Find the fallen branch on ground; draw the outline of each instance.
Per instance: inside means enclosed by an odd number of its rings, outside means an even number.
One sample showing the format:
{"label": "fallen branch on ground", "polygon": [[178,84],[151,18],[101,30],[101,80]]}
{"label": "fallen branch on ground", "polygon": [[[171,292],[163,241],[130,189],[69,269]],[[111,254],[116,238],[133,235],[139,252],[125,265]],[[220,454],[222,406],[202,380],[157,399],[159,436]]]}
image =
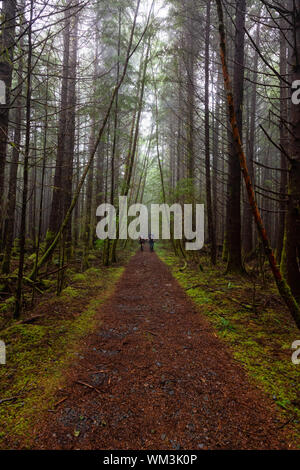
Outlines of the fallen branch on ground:
{"label": "fallen branch on ground", "polygon": [[16,323],[20,324],[30,324],[43,317],[45,316],[43,315],[36,315],[32,317],[31,317],[19,322]]}
{"label": "fallen branch on ground", "polygon": [[185,289],[186,291],[189,290],[196,288],[201,287],[201,284],[196,284],[198,285],[194,285],[189,287]]}
{"label": "fallen branch on ground", "polygon": [[100,390],[93,386],[87,383],[80,381],[76,381],[76,383],[87,387],[91,389],[94,389],[97,393],[101,394],[99,393],[103,393]]}
{"label": "fallen branch on ground", "polygon": [[16,397],[4,398],[6,399],[0,399],[0,404],[7,402],[12,401],[18,398],[19,397],[14,396]]}
{"label": "fallen branch on ground", "polygon": [[54,404],[54,408],[58,407],[58,406],[68,399],[68,397],[65,397],[63,398]]}

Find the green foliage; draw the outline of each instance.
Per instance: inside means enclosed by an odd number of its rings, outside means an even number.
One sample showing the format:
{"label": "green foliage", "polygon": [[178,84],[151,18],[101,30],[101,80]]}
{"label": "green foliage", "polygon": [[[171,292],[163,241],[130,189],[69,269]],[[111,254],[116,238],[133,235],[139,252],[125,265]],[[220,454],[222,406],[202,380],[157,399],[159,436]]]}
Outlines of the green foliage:
{"label": "green foliage", "polygon": [[77,282],[84,282],[88,279],[87,278],[86,274],[80,273],[76,273],[76,274],[72,276],[72,281]]}
{"label": "green foliage", "polygon": [[64,300],[71,299],[73,299],[79,296],[80,294],[80,292],[74,288],[70,286],[69,286],[62,290],[61,295],[63,298],[64,296]]}
{"label": "green foliage", "polygon": [[94,245],[95,249],[102,250],[104,245],[104,240],[100,239],[96,239],[94,243]]}
{"label": "green foliage", "polygon": [[219,330],[223,332],[229,331],[233,331],[235,329],[233,325],[232,325],[228,319],[221,316],[220,317],[220,323],[218,327]]}
{"label": "green foliage", "polygon": [[0,313],[5,313],[13,311],[15,303],[15,298],[14,296],[10,296],[5,302],[4,301],[0,308]]}
{"label": "green foliage", "polygon": [[46,290],[51,288],[55,286],[57,281],[55,280],[53,280],[43,279],[41,282],[44,289]]}

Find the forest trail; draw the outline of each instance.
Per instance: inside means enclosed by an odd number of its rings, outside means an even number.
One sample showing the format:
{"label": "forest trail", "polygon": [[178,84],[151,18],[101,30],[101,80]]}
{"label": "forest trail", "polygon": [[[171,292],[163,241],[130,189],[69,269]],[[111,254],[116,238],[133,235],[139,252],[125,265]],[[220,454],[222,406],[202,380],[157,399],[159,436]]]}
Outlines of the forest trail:
{"label": "forest trail", "polygon": [[57,407],[55,412],[48,412],[42,424],[38,424],[34,432],[36,449],[198,449],[279,449],[288,447],[274,404],[250,382],[245,373],[216,335],[206,319],[201,316],[167,268],[155,253],[144,251],[133,256],[118,284],[115,293],[101,308],[101,327],[86,339],[77,362],[67,374],[67,386],[57,394]]}

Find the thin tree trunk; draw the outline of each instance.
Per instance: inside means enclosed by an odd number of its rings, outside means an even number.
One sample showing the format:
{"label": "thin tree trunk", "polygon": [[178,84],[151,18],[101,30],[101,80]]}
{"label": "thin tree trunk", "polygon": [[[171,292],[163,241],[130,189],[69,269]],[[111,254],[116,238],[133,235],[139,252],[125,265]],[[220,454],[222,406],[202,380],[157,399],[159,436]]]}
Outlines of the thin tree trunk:
{"label": "thin tree trunk", "polygon": [[15,36],[16,0],[3,0],[2,13],[1,21],[3,25],[0,38],[0,79],[5,85],[5,103],[0,103],[0,223],[2,226],[3,208],[2,200],[4,192],[4,178],[7,149],[8,128],[10,104],[11,89],[13,65],[12,65],[14,46]]}
{"label": "thin tree trunk", "polygon": [[[253,67],[254,71],[253,76],[253,84],[251,92],[250,130],[249,133],[249,144],[248,148],[249,154],[247,163],[251,179],[254,183],[254,164],[253,162],[255,154],[255,141],[256,119],[257,97],[258,58],[258,53],[255,49]],[[248,201],[245,201],[244,206],[243,229],[243,253],[245,258],[253,252],[253,226],[252,211]],[[255,42],[258,48],[260,44],[260,25],[258,22],[256,32],[256,38]]]}
{"label": "thin tree trunk", "polygon": [[[69,54],[70,54],[68,65],[68,80],[67,103],[65,130],[64,156],[63,160],[64,164],[64,170],[62,174],[63,196],[64,194],[63,207],[63,215],[64,217],[72,201],[73,173],[73,166],[75,142],[76,102],[76,86],[77,64],[78,34],[78,28],[79,16],[78,12],[75,12],[70,22]],[[72,256],[72,218],[70,218],[66,229],[65,238],[66,245],[65,250],[66,259],[70,259]]]}
{"label": "thin tree trunk", "polygon": [[[230,151],[229,160],[229,164],[227,217],[227,233],[228,253],[227,272],[244,272],[241,253],[241,173],[237,155],[237,150],[232,140]],[[244,33],[246,4],[246,0],[237,0],[236,5],[236,23],[235,46],[233,85],[237,124],[242,139],[242,113],[244,82]]]}
{"label": "thin tree trunk", "polygon": [[211,181],[210,156],[210,122],[209,115],[210,117],[209,102],[209,63],[210,45],[209,41],[210,33],[210,18],[211,4],[209,0],[207,2],[206,18],[205,59],[205,162],[206,184],[206,200],[207,212],[208,228],[210,247],[210,251],[211,261],[214,266],[216,263],[216,241],[212,209]]}
{"label": "thin tree trunk", "polygon": [[[118,136],[118,94],[117,92],[115,101],[114,120],[114,125],[113,142],[111,164],[111,187],[110,202],[113,206],[115,195],[115,170],[116,152]],[[117,57],[117,65],[116,84],[119,80],[120,70],[120,59],[121,37],[121,10],[119,7],[118,30],[118,34]],[[113,243],[111,258],[112,263],[115,263],[117,261],[116,256],[116,245],[117,244]],[[108,252],[109,250],[109,240],[108,242]]]}
{"label": "thin tree trunk", "polygon": [[26,230],[26,216],[27,210],[28,188],[28,172],[29,162],[30,142],[31,120],[31,100],[32,64],[32,33],[33,11],[33,0],[31,0],[30,7],[30,20],[28,28],[28,50],[27,73],[26,109],[26,132],[24,156],[23,175],[23,183],[22,206],[21,216],[20,237],[20,251],[18,275],[16,295],[16,300],[14,314],[14,318],[18,319],[20,316],[22,308],[22,286],[25,252]]}
{"label": "thin tree trunk", "polygon": [[[291,124],[291,142],[288,181],[288,197],[284,244],[283,263],[288,283],[295,298],[300,302],[300,183],[300,106],[291,102],[291,114],[290,118]],[[291,21],[293,25],[293,45],[291,59],[291,82],[300,81],[300,12],[299,5],[293,2],[293,11]]]}
{"label": "thin tree trunk", "polygon": [[2,273],[7,275],[10,271],[11,253],[13,244],[15,216],[18,166],[20,153],[21,132],[21,128],[23,113],[22,107],[23,69],[24,64],[23,61],[23,53],[22,49],[23,45],[23,39],[20,43],[21,54],[18,67],[18,83],[16,91],[17,96],[15,102],[16,111],[14,136],[13,143],[14,141],[10,166],[9,179],[8,199],[6,211],[6,216],[4,224],[4,234],[3,238],[4,242],[4,254],[2,266]]}
{"label": "thin tree trunk", "polygon": [[[64,168],[65,143],[66,137],[67,110],[68,102],[69,76],[70,44],[70,12],[66,8],[65,15],[65,27],[63,36],[64,40],[63,66],[61,92],[61,98],[59,120],[56,165],[54,179],[52,203],[49,224],[49,228],[47,236],[48,245],[51,243],[63,219],[63,196],[64,180],[63,176]],[[72,4],[72,0],[69,0],[68,5]]]}

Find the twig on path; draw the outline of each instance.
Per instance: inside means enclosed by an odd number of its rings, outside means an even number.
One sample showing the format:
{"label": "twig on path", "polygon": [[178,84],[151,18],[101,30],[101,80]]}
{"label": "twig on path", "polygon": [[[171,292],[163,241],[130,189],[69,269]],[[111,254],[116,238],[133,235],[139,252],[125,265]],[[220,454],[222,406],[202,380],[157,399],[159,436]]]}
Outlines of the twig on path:
{"label": "twig on path", "polygon": [[292,421],[294,420],[295,416],[294,414],[291,418],[290,418],[284,423],[277,428],[278,430],[281,429],[287,425]]}
{"label": "twig on path", "polygon": [[40,319],[41,318],[45,316],[40,314],[38,315],[36,315],[28,318],[17,323],[20,324],[29,324],[35,322],[35,321]]}
{"label": "twig on path", "polygon": [[87,383],[80,381],[76,381],[76,383],[87,387],[91,389],[94,389],[97,393],[101,394],[101,391],[95,387]]}
{"label": "twig on path", "polygon": [[230,300],[238,304],[242,307],[249,310],[253,310],[253,306],[249,305],[248,305],[244,302],[242,302],[234,298],[230,297],[228,297],[229,299]]}
{"label": "twig on path", "polygon": [[63,398],[54,404],[54,408],[58,407],[58,406],[68,399],[68,397],[65,397]]}
{"label": "twig on path", "polygon": [[201,287],[201,284],[196,284],[198,285],[194,285],[185,289],[186,291],[189,290],[199,287]]}
{"label": "twig on path", "polygon": [[68,397],[65,397],[63,398],[54,404],[53,407],[55,409],[48,409],[48,412],[55,413],[56,413],[56,410],[58,406],[62,403],[67,400]]}

